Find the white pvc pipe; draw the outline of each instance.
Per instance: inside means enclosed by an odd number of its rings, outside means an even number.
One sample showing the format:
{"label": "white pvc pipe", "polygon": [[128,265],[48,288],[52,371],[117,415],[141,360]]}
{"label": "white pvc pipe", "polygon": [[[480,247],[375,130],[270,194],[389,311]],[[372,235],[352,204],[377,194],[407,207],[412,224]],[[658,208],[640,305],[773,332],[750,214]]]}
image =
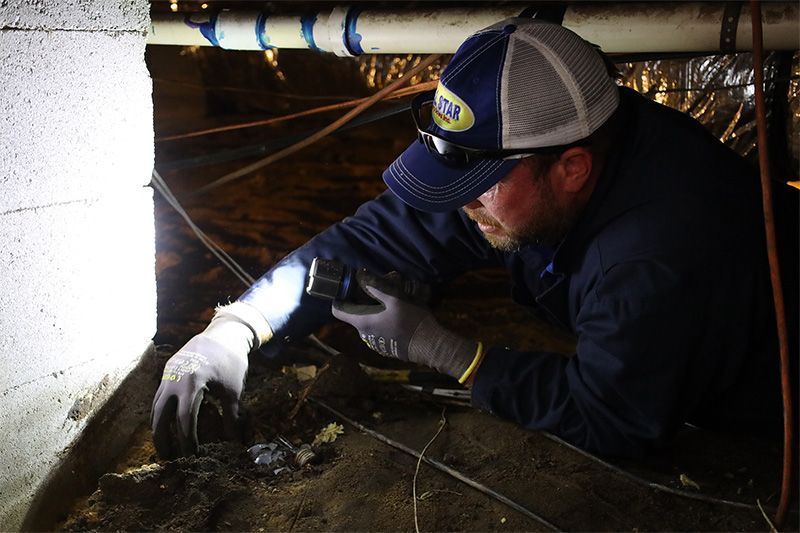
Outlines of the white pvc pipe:
{"label": "white pvc pipe", "polygon": [[291,16],[277,15],[267,17],[265,24],[265,32],[268,45],[275,48],[296,49],[303,49],[308,48],[307,42],[302,33],[299,29],[302,25],[300,15]]}
{"label": "white pvc pipe", "polygon": [[[454,8],[444,9],[435,11],[413,12],[364,11],[358,16],[356,28],[362,53],[372,54],[441,53],[453,53],[468,36],[475,32],[501,20],[518,15],[522,9],[518,6],[506,8]],[[358,38],[351,37],[351,41]]]}
{"label": "white pvc pipe", "polygon": [[[677,2],[654,5],[639,4],[575,5],[566,11],[562,24],[588,41],[600,45],[605,52],[699,52],[720,50],[720,35],[725,3],[683,3]],[[797,50],[800,46],[800,27],[798,23],[798,3],[776,3],[762,2],[764,48],[774,50]],[[752,47],[751,13],[749,4],[744,4],[738,21],[736,41],[736,51],[750,51]]]}
{"label": "white pvc pipe", "polygon": [[[453,53],[467,36],[482,28],[519,13],[520,6],[493,8],[453,8],[410,11],[388,10],[363,10],[338,6],[329,11],[310,16],[272,15],[254,11],[223,11],[218,14],[172,15],[153,16],[147,44],[218,46],[228,49],[257,50],[272,48],[314,49],[344,56],[365,54]],[[631,4],[627,3],[586,5],[579,3],[568,7],[561,24],[609,53],[665,52],[719,52],[725,3],[677,3]],[[762,4],[765,49],[795,50],[800,48],[798,29],[798,4],[789,2]],[[736,51],[751,50],[750,7],[743,5],[736,35]]]}
{"label": "white pvc pipe", "polygon": [[262,16],[256,12],[238,11],[226,11],[219,16],[214,27],[214,31],[220,47],[231,50],[244,50],[253,49],[252,46],[258,46],[254,49],[261,49],[264,45],[260,44],[258,40],[258,35],[263,35],[263,31],[258,32],[257,28],[260,20],[264,20]]}
{"label": "white pvc pipe", "polygon": [[211,46],[211,43],[196,29],[191,27],[187,24],[187,20],[182,17],[161,15],[152,16],[146,40],[147,44],[190,46]]}

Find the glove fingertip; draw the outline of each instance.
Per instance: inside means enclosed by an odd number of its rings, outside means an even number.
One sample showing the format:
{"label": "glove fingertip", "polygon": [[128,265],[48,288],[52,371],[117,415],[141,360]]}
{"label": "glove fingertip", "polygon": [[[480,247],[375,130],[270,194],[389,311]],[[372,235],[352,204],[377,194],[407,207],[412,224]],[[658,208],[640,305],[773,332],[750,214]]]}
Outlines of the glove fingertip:
{"label": "glove fingertip", "polygon": [[238,400],[231,400],[222,403],[223,419],[225,438],[232,441],[241,440],[241,433],[240,423],[241,417],[239,411],[239,404]]}
{"label": "glove fingertip", "polygon": [[182,454],[187,455],[192,454],[196,454],[199,448],[197,437],[197,419],[201,403],[204,396],[204,389],[200,388],[193,393],[181,399],[177,408],[177,432]]}
{"label": "glove fingertip", "polygon": [[163,459],[172,459],[175,455],[175,450],[173,442],[172,425],[175,416],[177,404],[177,399],[173,397],[167,398],[159,397],[157,403],[155,403],[151,412],[151,428],[154,446],[159,457]]}
{"label": "glove fingertip", "polygon": [[154,428],[154,421],[156,412],[159,410],[160,404],[161,392],[160,390],[156,392],[151,405],[150,416],[149,420],[151,428]]}

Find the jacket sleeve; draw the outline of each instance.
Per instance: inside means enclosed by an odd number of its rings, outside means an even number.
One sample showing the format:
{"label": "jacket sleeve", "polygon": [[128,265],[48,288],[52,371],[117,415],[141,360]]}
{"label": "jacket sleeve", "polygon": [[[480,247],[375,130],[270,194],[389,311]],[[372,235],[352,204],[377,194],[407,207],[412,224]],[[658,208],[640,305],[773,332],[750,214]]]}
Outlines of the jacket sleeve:
{"label": "jacket sleeve", "polygon": [[405,277],[432,284],[441,284],[468,270],[504,264],[502,256],[488,245],[474,226],[460,210],[446,213],[425,213],[409,207],[388,190],[377,198],[362,205],[353,216],[329,227],[283,259],[256,281],[239,299],[259,310],[268,321],[277,341],[308,335],[331,319],[330,302],[308,296],[305,291],[308,272],[314,256],[338,260],[354,268],[366,268],[380,276],[395,270]]}
{"label": "jacket sleeve", "polygon": [[701,385],[687,373],[691,339],[697,339],[700,320],[689,302],[698,289],[690,276],[678,275],[675,270],[656,260],[639,260],[613,266],[584,299],[576,318],[577,347],[574,356],[541,352],[523,352],[494,348],[489,351],[477,373],[472,393],[473,403],[478,407],[532,429],[550,431],[582,448],[607,455],[639,456],[663,443],[683,421],[681,409],[701,395]]}

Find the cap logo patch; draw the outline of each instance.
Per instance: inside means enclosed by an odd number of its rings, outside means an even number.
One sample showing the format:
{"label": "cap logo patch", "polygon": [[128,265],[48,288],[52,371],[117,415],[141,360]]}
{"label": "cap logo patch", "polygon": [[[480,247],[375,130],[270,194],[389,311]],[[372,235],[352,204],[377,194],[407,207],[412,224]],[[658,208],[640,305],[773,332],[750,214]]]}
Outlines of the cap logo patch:
{"label": "cap logo patch", "polygon": [[446,88],[443,84],[439,83],[434,98],[434,102],[432,112],[432,118],[436,125],[443,129],[448,131],[459,132],[468,130],[473,125],[475,121],[473,112],[465,102],[452,92]]}

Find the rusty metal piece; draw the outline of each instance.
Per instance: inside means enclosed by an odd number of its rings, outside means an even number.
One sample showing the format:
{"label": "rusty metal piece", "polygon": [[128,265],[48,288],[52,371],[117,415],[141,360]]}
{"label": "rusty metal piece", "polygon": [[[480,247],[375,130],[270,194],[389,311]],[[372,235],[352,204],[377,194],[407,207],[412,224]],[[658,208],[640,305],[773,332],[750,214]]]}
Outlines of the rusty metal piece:
{"label": "rusty metal piece", "polygon": [[292,452],[294,456],[294,462],[297,466],[302,468],[302,467],[317,456],[308,444],[304,444],[299,447],[294,446],[290,441],[279,435],[276,440],[282,444]]}

